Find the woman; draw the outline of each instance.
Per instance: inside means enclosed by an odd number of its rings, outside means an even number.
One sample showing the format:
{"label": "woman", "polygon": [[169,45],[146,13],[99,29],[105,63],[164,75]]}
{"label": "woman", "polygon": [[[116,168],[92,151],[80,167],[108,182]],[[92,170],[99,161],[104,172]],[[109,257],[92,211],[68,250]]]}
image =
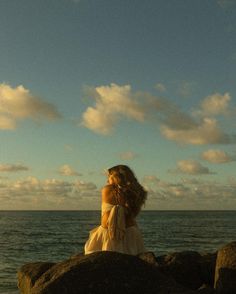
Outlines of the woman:
{"label": "woman", "polygon": [[143,242],[142,236],[135,219],[141,209],[141,207],[145,202],[147,197],[147,193],[139,183],[131,169],[125,165],[118,165],[108,169],[108,183],[102,190],[102,200],[101,225],[90,231],[89,239],[87,241],[84,248],[85,250],[85,254],[89,254],[98,251],[114,251],[134,255],[141,253],[146,251]]}

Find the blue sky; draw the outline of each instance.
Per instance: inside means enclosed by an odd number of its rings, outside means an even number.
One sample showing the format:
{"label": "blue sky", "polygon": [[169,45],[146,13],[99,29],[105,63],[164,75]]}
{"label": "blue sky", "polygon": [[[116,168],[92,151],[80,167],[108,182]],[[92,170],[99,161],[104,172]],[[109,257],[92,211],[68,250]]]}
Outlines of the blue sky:
{"label": "blue sky", "polygon": [[120,163],[129,165],[150,194],[145,209],[236,209],[236,178],[235,174],[236,150],[236,101],[236,3],[232,0],[195,1],[191,0],[151,0],[147,1],[107,0],[52,0],[48,1],[14,0],[1,0],[0,8],[0,209],[100,209],[100,189],[105,183],[104,169]]}

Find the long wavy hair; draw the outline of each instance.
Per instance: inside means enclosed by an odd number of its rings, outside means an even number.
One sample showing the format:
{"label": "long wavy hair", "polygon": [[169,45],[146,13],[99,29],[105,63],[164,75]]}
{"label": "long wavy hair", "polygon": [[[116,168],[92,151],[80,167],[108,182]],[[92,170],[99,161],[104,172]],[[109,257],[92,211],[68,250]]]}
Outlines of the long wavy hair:
{"label": "long wavy hair", "polygon": [[117,165],[108,169],[108,174],[112,176],[114,184],[114,190],[118,199],[123,198],[125,202],[125,206],[127,207],[128,211],[128,215],[135,217],[139,213],[147,198],[147,193],[142,186],[138,181],[134,173],[128,166],[124,165]]}

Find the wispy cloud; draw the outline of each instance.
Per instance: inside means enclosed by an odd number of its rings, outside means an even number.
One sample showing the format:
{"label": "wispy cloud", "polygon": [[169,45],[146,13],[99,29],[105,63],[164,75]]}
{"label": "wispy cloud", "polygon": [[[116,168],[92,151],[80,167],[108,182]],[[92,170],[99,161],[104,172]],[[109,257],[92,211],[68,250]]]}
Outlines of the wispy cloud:
{"label": "wispy cloud", "polygon": [[129,119],[141,122],[144,121],[145,111],[141,105],[134,99],[131,89],[130,85],[120,86],[113,84],[109,85],[111,86],[103,86],[97,87],[93,89],[93,98],[96,102],[94,107],[88,107],[86,111],[83,114],[82,125],[88,128],[97,133],[101,134],[106,135],[110,134],[113,130],[118,121],[122,119]]}
{"label": "wispy cloud", "polygon": [[0,164],[0,172],[12,172],[27,171],[29,170],[29,167],[19,164]]}
{"label": "wispy cloud", "polygon": [[200,145],[211,144],[225,144],[236,143],[236,135],[227,133],[221,128],[220,123],[219,116],[225,116],[226,119],[233,118],[233,112],[236,112],[230,105],[231,97],[229,93],[222,94],[218,93],[211,94],[203,99],[199,106],[185,111],[166,98],[155,96],[147,92],[134,92],[129,85],[123,86],[119,86],[114,83],[109,86],[103,86],[92,89],[90,87],[90,95],[95,101],[95,107],[88,107],[83,114],[82,125],[97,133],[104,135],[111,134],[118,122],[122,119],[126,119],[133,120],[139,123],[145,121],[159,124],[161,134],[167,139],[182,144]]}
{"label": "wispy cloud", "polygon": [[234,161],[236,161],[236,156],[230,155],[225,152],[221,150],[215,150],[211,149],[206,151],[201,154],[201,158],[209,162],[214,163],[226,163]]}
{"label": "wispy cloud", "polygon": [[51,121],[61,118],[61,116],[54,106],[49,103],[44,101],[30,93],[30,91],[21,85],[14,88],[7,84],[0,84],[0,129],[6,129],[11,130],[16,128],[18,121],[26,119],[31,119],[35,121],[42,121],[46,120]]}
{"label": "wispy cloud", "polygon": [[66,176],[79,176],[83,175],[81,174],[76,171],[70,166],[66,164],[66,165],[61,166],[58,171],[61,175]]}
{"label": "wispy cloud", "polygon": [[131,151],[125,151],[127,152],[123,152],[119,154],[119,158],[122,160],[132,160],[138,156],[137,154]]}
{"label": "wispy cloud", "polygon": [[195,160],[182,160],[177,162],[177,168],[173,170],[170,170],[171,173],[181,173],[191,175],[195,175],[210,174],[214,174],[208,169],[209,168],[202,165],[202,164]]}

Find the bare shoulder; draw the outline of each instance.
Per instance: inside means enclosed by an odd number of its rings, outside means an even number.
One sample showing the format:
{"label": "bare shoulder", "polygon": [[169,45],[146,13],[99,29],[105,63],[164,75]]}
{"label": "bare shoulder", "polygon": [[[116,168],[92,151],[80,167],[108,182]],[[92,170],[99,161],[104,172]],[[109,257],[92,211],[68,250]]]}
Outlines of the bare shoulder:
{"label": "bare shoulder", "polygon": [[114,189],[113,185],[107,185],[103,187],[102,190],[102,201],[104,202],[108,202],[108,203],[112,200],[113,196],[113,193]]}

